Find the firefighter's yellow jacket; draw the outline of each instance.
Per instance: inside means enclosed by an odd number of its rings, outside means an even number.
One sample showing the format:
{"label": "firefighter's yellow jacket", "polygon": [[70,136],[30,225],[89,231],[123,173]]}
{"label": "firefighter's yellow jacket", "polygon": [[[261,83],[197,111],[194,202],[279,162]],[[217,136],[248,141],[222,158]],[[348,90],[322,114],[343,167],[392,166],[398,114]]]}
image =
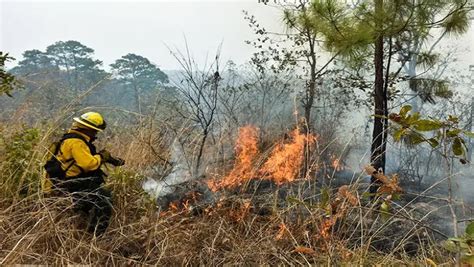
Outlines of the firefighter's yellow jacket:
{"label": "firefighter's yellow jacket", "polygon": [[[77,176],[83,172],[88,172],[97,170],[101,166],[102,160],[99,154],[93,156],[87,144],[83,141],[79,139],[75,138],[71,138],[63,141],[59,150],[57,157],[61,164],[63,170],[67,170],[66,177],[73,177]],[[43,192],[47,193],[51,191],[52,187],[52,183],[50,179],[45,175],[41,180],[41,185]],[[69,130],[68,133],[73,133],[81,135],[85,140],[90,141],[90,137],[78,131],[74,130]]]}
{"label": "firefighter's yellow jacket", "polygon": [[[100,155],[92,155],[90,150],[86,143],[79,139],[75,138],[65,139],[62,144],[59,151],[57,158],[62,164],[63,171],[64,170],[68,169],[66,173],[66,177],[73,177],[78,175],[84,172],[88,172],[96,170],[100,167],[101,163],[101,159]],[[72,130],[67,133],[74,133],[83,136],[85,140],[89,141],[90,137],[78,131]],[[72,163],[71,159],[74,159],[74,163]],[[72,164],[71,168],[68,166]]]}

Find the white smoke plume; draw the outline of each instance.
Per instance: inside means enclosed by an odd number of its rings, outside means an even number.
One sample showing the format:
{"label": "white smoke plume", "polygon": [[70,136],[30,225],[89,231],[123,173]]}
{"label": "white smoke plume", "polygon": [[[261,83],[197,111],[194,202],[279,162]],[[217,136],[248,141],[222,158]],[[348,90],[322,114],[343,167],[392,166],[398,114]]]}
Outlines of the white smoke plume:
{"label": "white smoke plume", "polygon": [[174,192],[176,186],[185,182],[189,181],[193,179],[191,175],[189,166],[187,164],[182,146],[176,138],[172,144],[171,158],[171,162],[173,166],[171,173],[162,180],[158,181],[154,179],[150,178],[143,183],[143,189],[149,194],[155,198],[159,198],[170,194]]}

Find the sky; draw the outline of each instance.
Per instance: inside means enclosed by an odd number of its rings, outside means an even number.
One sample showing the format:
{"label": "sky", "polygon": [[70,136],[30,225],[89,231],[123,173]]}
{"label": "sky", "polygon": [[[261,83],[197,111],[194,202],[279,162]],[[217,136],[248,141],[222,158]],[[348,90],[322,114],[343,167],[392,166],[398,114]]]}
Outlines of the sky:
{"label": "sky", "polygon": [[24,1],[0,0],[0,50],[8,52],[19,60],[23,51],[31,49],[45,50],[47,46],[57,41],[76,40],[94,49],[96,58],[104,61],[104,65],[109,65],[115,60],[128,53],[135,53],[146,57],[163,69],[177,69],[179,65],[170,53],[169,48],[184,50],[186,40],[194,57],[202,63],[208,55],[211,60],[222,42],[221,58],[226,61],[230,58],[240,65],[250,58],[253,49],[243,41],[252,38],[252,33],[243,17],[242,10],[248,10],[265,24],[282,28],[283,24],[278,9],[263,5],[256,0],[236,1],[179,1],[77,1]]}
{"label": "sky", "polygon": [[[37,49],[44,51],[47,46],[57,41],[76,40],[95,50],[95,58],[102,60],[106,68],[117,59],[128,53],[134,53],[146,57],[161,68],[167,70],[178,69],[179,65],[170,53],[169,48],[185,50],[185,38],[195,59],[202,63],[207,58],[212,59],[222,42],[221,60],[225,62],[230,59],[239,64],[245,63],[251,56],[253,48],[243,42],[254,37],[243,16],[242,9],[252,13],[267,29],[283,32],[284,28],[280,12],[276,8],[263,5],[256,0],[218,0],[210,1],[190,0],[120,1],[106,0],[98,1],[84,0],[80,1],[74,0],[49,1],[39,0],[0,0],[0,50],[8,52],[19,61],[24,50]],[[460,57],[462,65],[474,64],[474,52],[472,48],[474,43],[474,26],[462,38],[451,38],[444,41],[459,44],[463,51]]]}

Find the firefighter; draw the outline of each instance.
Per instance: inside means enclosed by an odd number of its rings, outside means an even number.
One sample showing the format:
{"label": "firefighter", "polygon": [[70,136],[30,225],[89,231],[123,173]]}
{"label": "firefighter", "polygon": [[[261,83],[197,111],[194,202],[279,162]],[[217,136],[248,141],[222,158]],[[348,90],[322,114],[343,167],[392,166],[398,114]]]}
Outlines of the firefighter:
{"label": "firefighter", "polygon": [[105,163],[109,163],[115,166],[120,166],[124,165],[124,161],[119,158],[115,158],[106,150],[102,150],[98,152],[93,144],[98,132],[102,131],[106,128],[106,124],[102,116],[96,112],[88,112],[75,119],[70,130],[64,134],[60,141],[56,142],[50,150],[52,155],[45,165],[46,175],[45,183],[43,183],[43,190],[48,191],[53,190],[62,194],[67,194],[71,195],[74,203],[74,210],[83,213],[86,218],[89,218],[87,231],[93,233],[98,236],[102,235],[108,226],[112,211],[111,192],[103,187],[105,174],[100,167]]}

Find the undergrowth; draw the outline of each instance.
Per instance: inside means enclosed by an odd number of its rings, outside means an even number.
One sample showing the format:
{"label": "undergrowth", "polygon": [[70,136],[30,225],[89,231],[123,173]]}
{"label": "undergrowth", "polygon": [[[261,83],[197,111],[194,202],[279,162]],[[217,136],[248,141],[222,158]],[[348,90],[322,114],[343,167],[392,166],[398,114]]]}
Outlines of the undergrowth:
{"label": "undergrowth", "polygon": [[[452,257],[438,243],[429,227],[424,227],[420,220],[407,210],[386,211],[390,216],[383,215],[379,208],[362,197],[358,182],[338,189],[323,191],[314,191],[314,196],[307,198],[298,194],[298,190],[289,190],[285,198],[281,199],[278,193],[270,192],[259,194],[224,194],[212,205],[163,212],[158,209],[154,200],[143,192],[141,187],[144,177],[136,168],[108,169],[107,186],[113,190],[114,213],[110,227],[104,235],[98,238],[86,233],[83,218],[72,211],[72,202],[70,198],[44,195],[40,189],[41,165],[44,160],[45,149],[50,141],[41,129],[20,127],[15,130],[1,130],[1,148],[0,183],[0,264],[51,264],[55,265],[76,264],[113,265],[136,264],[177,265],[254,265],[363,264],[452,264]],[[114,145],[123,153],[136,144],[124,142]],[[137,155],[130,155],[124,160],[137,161]],[[144,159],[149,152],[141,152]],[[117,137],[115,142],[122,141]]]}

